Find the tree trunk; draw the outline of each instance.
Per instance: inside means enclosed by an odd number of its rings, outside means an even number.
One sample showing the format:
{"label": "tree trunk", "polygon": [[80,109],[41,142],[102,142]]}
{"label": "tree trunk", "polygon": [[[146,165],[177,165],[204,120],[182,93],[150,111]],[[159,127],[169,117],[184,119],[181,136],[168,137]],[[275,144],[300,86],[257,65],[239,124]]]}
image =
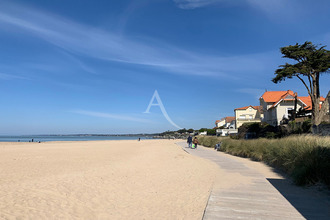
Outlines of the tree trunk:
{"label": "tree trunk", "polygon": [[296,119],[297,109],[297,93],[295,93],[295,94],[294,109],[292,115],[292,120],[294,121]]}
{"label": "tree trunk", "polygon": [[320,100],[319,83],[319,75],[316,73],[313,77],[312,75],[313,83],[312,94],[311,98],[312,104],[312,123],[317,126],[322,122],[322,118],[320,114],[320,106],[319,108]]}

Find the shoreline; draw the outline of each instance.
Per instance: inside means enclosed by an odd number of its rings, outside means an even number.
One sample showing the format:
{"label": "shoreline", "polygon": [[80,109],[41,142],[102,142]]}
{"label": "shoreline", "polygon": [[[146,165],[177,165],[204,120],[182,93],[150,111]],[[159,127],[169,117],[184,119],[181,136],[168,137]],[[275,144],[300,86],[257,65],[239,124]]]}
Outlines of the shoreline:
{"label": "shoreline", "polygon": [[[152,138],[139,137],[135,137],[133,138],[132,136],[127,138],[113,139],[75,139],[63,140],[59,135],[59,138],[57,138],[61,140],[46,140],[38,139],[38,137],[35,138],[35,137],[23,140],[22,139],[18,139],[14,141],[2,141],[0,137],[0,143],[38,143],[41,142],[41,143],[56,142],[67,142],[84,141],[116,141],[129,140],[127,141],[133,140],[137,140],[140,138],[140,140],[160,140],[157,138]],[[32,138],[34,141],[32,142]]]}

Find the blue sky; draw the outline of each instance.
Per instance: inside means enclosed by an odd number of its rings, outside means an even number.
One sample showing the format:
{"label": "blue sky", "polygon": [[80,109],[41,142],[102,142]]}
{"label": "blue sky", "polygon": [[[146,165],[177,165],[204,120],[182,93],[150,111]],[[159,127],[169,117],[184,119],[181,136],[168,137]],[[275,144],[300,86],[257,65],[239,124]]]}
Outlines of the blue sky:
{"label": "blue sky", "polygon": [[[167,121],[158,105],[151,107],[149,114],[144,113],[156,89],[169,116],[179,127],[188,128],[214,127],[215,120],[234,115],[234,108],[259,104],[258,99],[265,90],[293,90],[302,96],[307,94],[304,87],[296,79],[288,80],[280,84],[273,84],[271,80],[277,67],[287,61],[280,56],[279,48],[285,46],[308,41],[318,44],[327,45],[330,51],[330,2],[326,0],[138,0],[125,1],[101,0],[96,1],[74,0],[58,0],[54,1],[36,0],[20,0],[4,1],[0,0],[0,121],[0,135],[42,134],[107,133],[149,133],[178,129]],[[321,93],[324,97],[329,89],[330,77],[324,74],[321,79]]]}

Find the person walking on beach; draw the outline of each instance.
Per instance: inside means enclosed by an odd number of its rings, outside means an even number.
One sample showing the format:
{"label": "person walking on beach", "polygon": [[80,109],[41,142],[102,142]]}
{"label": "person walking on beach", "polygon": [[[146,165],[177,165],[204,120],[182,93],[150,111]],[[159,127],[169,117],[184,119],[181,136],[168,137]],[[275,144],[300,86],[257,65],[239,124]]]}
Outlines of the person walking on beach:
{"label": "person walking on beach", "polygon": [[188,139],[187,137],[188,148],[191,148],[192,146],[192,137],[189,135]]}
{"label": "person walking on beach", "polygon": [[194,148],[196,149],[198,144],[199,144],[197,137],[195,137],[193,141],[193,144],[196,146]]}

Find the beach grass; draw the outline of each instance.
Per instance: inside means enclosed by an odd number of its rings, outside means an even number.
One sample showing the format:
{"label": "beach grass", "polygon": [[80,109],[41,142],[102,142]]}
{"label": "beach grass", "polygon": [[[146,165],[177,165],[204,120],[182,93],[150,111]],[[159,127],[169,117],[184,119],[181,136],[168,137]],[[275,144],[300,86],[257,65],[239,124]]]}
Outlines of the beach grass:
{"label": "beach grass", "polygon": [[206,143],[208,147],[213,147],[216,141],[217,140],[222,142],[221,151],[237,156],[250,158],[257,161],[262,161],[289,174],[298,185],[312,185],[320,182],[325,184],[330,187],[330,137],[324,137],[309,135],[296,135],[278,139],[262,139],[264,138],[249,140],[236,140],[228,138],[217,139],[216,137],[205,137],[200,139],[201,144]]}
{"label": "beach grass", "polygon": [[209,136],[198,136],[199,143],[204,146],[207,147],[212,147],[212,148],[218,143],[223,141],[224,140],[229,138],[230,137],[225,137]]}

